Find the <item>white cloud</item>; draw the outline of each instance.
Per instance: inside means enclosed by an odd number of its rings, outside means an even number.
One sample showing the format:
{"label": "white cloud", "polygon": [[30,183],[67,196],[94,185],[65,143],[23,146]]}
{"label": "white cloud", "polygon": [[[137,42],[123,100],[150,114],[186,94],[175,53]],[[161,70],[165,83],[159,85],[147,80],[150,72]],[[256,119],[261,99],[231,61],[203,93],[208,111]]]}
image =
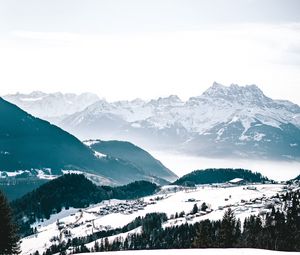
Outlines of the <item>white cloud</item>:
{"label": "white cloud", "polygon": [[92,91],[111,100],[141,97],[148,98],[173,94],[177,94],[184,98],[200,94],[215,80],[222,83],[257,84],[270,96],[289,99],[300,104],[299,87],[300,83],[299,60],[300,53],[295,46],[300,44],[299,24],[276,25],[252,24],[217,26],[204,30],[118,35],[89,35],[66,33],[41,33],[26,31],[14,31],[11,35],[10,40],[0,41],[0,74],[1,94],[18,91],[29,91],[38,89],[48,91],[71,91],[75,92]]}

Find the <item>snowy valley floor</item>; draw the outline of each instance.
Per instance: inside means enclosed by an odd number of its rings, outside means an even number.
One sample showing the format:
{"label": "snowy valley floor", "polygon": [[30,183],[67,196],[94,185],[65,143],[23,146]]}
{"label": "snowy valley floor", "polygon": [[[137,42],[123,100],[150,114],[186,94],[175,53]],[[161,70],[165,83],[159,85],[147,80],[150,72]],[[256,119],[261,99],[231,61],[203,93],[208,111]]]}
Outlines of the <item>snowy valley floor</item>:
{"label": "snowy valley floor", "polygon": [[[47,221],[36,223],[37,230],[37,234],[22,239],[21,249],[23,254],[28,254],[33,253],[37,250],[42,253],[53,243],[51,239],[56,236],[62,241],[70,238],[86,236],[100,230],[112,229],[123,226],[130,222],[139,216],[144,216],[148,213],[155,212],[164,212],[170,217],[177,212],[185,211],[185,213],[189,213],[192,209],[195,202],[199,207],[204,201],[209,207],[209,211],[189,217],[186,216],[175,219],[170,219],[162,225],[164,228],[169,226],[180,225],[186,223],[192,224],[199,221],[206,219],[214,220],[221,219],[226,209],[230,207],[234,210],[235,216],[243,221],[247,217],[252,214],[261,214],[266,212],[269,204],[273,204],[282,207],[281,203],[276,204],[278,199],[271,199],[278,193],[286,192],[284,185],[272,184],[250,186],[240,186],[230,187],[223,185],[202,185],[195,189],[180,190],[179,186],[164,186],[160,192],[154,195],[146,197],[141,200],[108,200],[85,209],[73,209],[65,210],[58,214],[53,216]],[[139,233],[142,229],[139,227],[129,232],[109,237],[110,242],[118,236],[126,237],[129,233]],[[94,245],[94,242],[85,245],[90,248]],[[158,252],[166,252],[160,254],[172,254],[165,251],[155,251]],[[64,236],[67,229],[70,236]],[[60,222],[60,229],[57,223],[57,218]],[[174,193],[174,188],[178,189]],[[194,254],[192,250],[189,254]],[[243,254],[238,252],[234,254]]]}
{"label": "snowy valley floor", "polygon": [[[181,254],[192,255],[247,255],[279,255],[296,254],[300,254],[297,252],[283,252],[266,250],[258,249],[173,249],[169,250],[167,249],[165,250],[148,250],[130,251],[110,252],[106,252],[103,254],[107,255],[162,255],[177,255]],[[96,254],[102,254],[104,253],[102,252],[100,253],[85,253],[81,255]]]}

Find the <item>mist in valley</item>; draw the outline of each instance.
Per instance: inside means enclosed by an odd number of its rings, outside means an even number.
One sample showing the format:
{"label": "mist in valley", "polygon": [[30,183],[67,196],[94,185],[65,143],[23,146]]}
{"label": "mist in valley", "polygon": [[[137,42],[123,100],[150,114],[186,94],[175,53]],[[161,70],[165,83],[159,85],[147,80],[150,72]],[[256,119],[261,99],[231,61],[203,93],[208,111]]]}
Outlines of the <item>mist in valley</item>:
{"label": "mist in valley", "polygon": [[188,155],[183,154],[175,152],[155,151],[149,151],[153,156],[159,160],[167,167],[180,177],[192,171],[197,170],[211,168],[241,168],[248,169],[252,171],[259,172],[265,176],[276,181],[284,181],[289,180],[294,178],[300,174],[300,162],[292,161],[274,161],[264,160],[242,159],[232,159],[212,158],[200,157]]}

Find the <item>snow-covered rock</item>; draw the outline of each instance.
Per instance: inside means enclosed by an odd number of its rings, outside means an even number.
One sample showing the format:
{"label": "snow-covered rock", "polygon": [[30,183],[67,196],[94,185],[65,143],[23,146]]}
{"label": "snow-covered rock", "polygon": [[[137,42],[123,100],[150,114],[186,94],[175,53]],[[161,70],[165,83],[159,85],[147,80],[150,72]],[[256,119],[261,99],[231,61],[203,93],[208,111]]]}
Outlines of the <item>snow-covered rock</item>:
{"label": "snow-covered rock", "polygon": [[125,139],[141,145],[156,149],[171,148],[203,156],[228,156],[288,159],[296,159],[300,154],[300,107],[288,101],[280,100],[274,100],[268,97],[255,85],[240,86],[233,84],[228,87],[215,83],[201,95],[190,99],[184,102],[174,95],[147,102],[141,100],[123,101],[109,103],[104,100],[100,100],[82,111],[67,117],[59,125],[81,138]]}
{"label": "snow-covered rock", "polygon": [[51,121],[56,121],[67,115],[73,114],[84,109],[88,106],[99,100],[98,96],[94,94],[90,93],[85,93],[77,95],[72,93],[68,93],[64,94],[59,92],[55,93],[46,93],[39,91],[35,91],[29,94],[23,94],[19,93],[6,95],[2,97],[8,101],[19,106],[19,107],[35,116]]}
{"label": "snow-covered rock", "polygon": [[145,101],[138,99],[127,101],[108,102],[104,99],[100,99],[95,95],[87,93],[79,95],[58,93],[48,94],[41,92],[33,92],[27,95],[23,94],[8,95],[3,97],[32,114],[55,123],[64,129],[82,139],[127,140],[146,148],[158,150],[166,150],[171,149],[199,156],[220,157],[266,158],[271,159],[298,160],[300,156],[300,107],[292,102],[281,100],[274,100],[268,97],[255,85],[240,86],[235,84],[224,86],[215,82],[202,95],[190,98],[186,101],[182,101],[177,95]]}

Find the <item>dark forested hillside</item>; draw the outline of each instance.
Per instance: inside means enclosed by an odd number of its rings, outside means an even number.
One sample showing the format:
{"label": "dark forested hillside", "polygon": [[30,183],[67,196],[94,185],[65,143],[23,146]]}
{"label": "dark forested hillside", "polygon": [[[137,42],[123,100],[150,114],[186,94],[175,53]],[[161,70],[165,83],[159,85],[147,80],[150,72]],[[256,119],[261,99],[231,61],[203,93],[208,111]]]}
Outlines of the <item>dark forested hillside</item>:
{"label": "dark forested hillside", "polygon": [[223,183],[229,181],[235,178],[241,178],[248,182],[263,182],[268,180],[269,179],[265,177],[258,173],[251,172],[250,170],[240,169],[207,169],[205,170],[197,170],[185,175],[174,182],[174,184],[179,185],[191,185],[202,184]]}
{"label": "dark forested hillside", "polygon": [[119,199],[131,199],[153,194],[157,188],[155,184],[145,181],[137,181],[124,186],[117,187],[97,186],[87,179],[82,175],[72,174],[66,174],[41,186],[37,189],[31,192],[19,199],[12,202],[11,205],[13,209],[15,217],[20,220],[25,216],[28,218],[27,225],[22,224],[24,228],[22,231],[24,232],[28,231],[28,224],[34,222],[36,219],[49,218],[52,213],[59,212],[64,207],[66,208],[73,207],[77,208],[90,206],[89,205],[101,202],[102,200],[114,198]]}
{"label": "dark forested hillside", "polygon": [[123,141],[108,141],[94,140],[90,147],[94,150],[104,154],[130,162],[134,165],[141,169],[146,173],[151,175],[160,176],[160,177],[170,181],[174,181],[177,177],[174,173],[164,166],[160,161],[156,159],[150,154],[146,151],[139,147],[129,142]]}
{"label": "dark forested hillside", "polygon": [[[99,175],[105,179],[110,181],[114,184],[126,184],[136,180],[152,180],[156,176],[158,180],[164,177],[151,172],[145,172],[137,166],[128,161],[110,156],[102,157],[98,155],[90,148],[84,144],[72,135],[54,125],[46,121],[36,118],[14,105],[0,98],[0,119],[4,121],[0,122],[0,170],[10,172],[20,170],[27,170],[33,174],[38,170],[46,171],[49,174],[60,175],[62,170],[79,170]],[[15,186],[16,190],[19,187]]]}
{"label": "dark forested hillside", "polygon": [[72,135],[53,125],[46,121],[36,118],[20,109],[16,106],[0,98],[0,118],[2,119],[0,127],[0,158],[1,170],[13,171],[14,170],[38,168],[50,168],[55,172],[63,168],[69,167],[86,169],[91,164],[95,163],[96,158],[94,157],[93,152]]}

